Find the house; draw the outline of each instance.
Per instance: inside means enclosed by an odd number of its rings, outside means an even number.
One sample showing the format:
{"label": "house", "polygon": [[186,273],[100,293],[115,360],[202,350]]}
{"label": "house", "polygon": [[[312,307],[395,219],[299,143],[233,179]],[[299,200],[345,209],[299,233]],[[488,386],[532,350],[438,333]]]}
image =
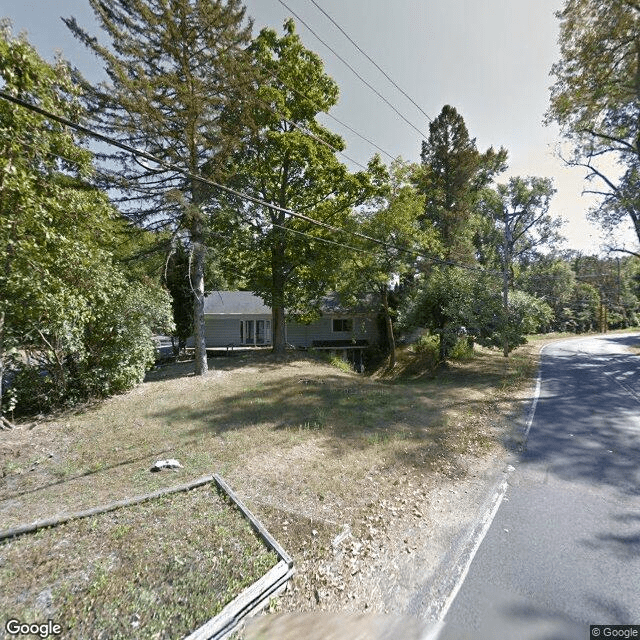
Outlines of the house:
{"label": "house", "polygon": [[[241,291],[214,291],[205,298],[205,335],[207,348],[271,345],[272,341],[271,308],[265,305],[261,299],[251,292]],[[348,352],[360,351],[379,342],[379,332],[375,313],[368,312],[364,309],[349,310],[341,306],[337,296],[327,296],[322,300],[320,318],[309,325],[287,320],[285,331],[285,338],[288,345],[298,348],[326,350],[340,353],[345,357],[349,356]],[[356,357],[355,362],[361,362],[361,357]]]}

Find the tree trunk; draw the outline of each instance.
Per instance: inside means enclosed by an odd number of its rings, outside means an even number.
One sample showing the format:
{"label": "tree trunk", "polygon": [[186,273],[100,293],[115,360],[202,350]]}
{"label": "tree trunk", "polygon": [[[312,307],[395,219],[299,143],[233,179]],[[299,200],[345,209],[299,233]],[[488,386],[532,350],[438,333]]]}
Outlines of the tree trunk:
{"label": "tree trunk", "polygon": [[272,310],[273,352],[273,353],[281,355],[286,354],[285,316],[285,311],[283,307],[279,306],[274,306]]}
{"label": "tree trunk", "polygon": [[388,298],[388,289],[386,285],[382,289],[382,299],[386,329],[387,339],[387,343],[389,351],[389,364],[390,368],[394,368],[396,363],[395,342],[392,319],[389,309]]}
{"label": "tree trunk", "polygon": [[512,244],[510,222],[508,212],[505,206],[504,211],[504,238],[503,291],[503,356],[508,359],[509,353],[508,325],[509,321],[509,272],[511,265],[511,248]]}
{"label": "tree trunk", "polygon": [[439,337],[439,358],[440,362],[444,362],[446,359],[448,354],[446,334],[446,328],[443,327],[440,332]]}
{"label": "tree trunk", "polygon": [[205,257],[205,247],[203,241],[203,230],[201,221],[197,221],[192,224],[191,237],[193,248],[193,266],[191,278],[194,295],[194,311],[193,315],[195,347],[195,375],[206,375],[208,369],[204,315],[204,279]]}
{"label": "tree trunk", "polygon": [[271,253],[272,261],[272,320],[273,342],[273,353],[281,355],[285,354],[286,350],[285,305],[284,306],[285,292],[285,277],[283,265],[284,261],[284,253],[285,249],[283,240],[277,237],[274,241]]}

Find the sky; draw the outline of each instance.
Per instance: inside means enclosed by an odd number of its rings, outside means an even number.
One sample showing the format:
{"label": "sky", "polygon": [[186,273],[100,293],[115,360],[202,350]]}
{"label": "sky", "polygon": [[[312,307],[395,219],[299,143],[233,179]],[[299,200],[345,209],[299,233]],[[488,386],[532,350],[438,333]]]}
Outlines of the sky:
{"label": "sky", "polygon": [[[552,64],[558,59],[558,21],[554,15],[564,4],[561,0],[315,0],[430,118],[435,118],[447,103],[459,111],[481,152],[490,147],[505,147],[509,154],[509,170],[497,179],[502,183],[512,176],[552,177],[556,190],[549,212],[568,221],[562,231],[568,240],[566,247],[588,253],[597,252],[604,238],[601,229],[587,221],[586,212],[594,201],[583,194],[585,170],[566,167],[556,152],[561,139],[556,125],[543,126],[543,118],[548,106]],[[340,101],[330,112],[392,155],[414,162],[420,161],[421,133],[428,134],[429,120],[379,72],[309,0],[283,0],[286,4],[398,110],[411,125],[389,107],[296,18],[297,30],[306,46],[321,56],[326,70],[340,86]],[[98,78],[101,71],[96,57],[75,40],[60,18],[73,16],[91,32],[98,33],[87,0],[2,0],[0,15],[12,21],[14,34],[26,30],[27,37],[45,59],[51,60],[57,50],[90,79]],[[283,22],[293,14],[278,0],[245,0],[248,15],[254,19],[254,32],[266,26],[281,31]],[[349,157],[364,165],[377,150],[327,117],[322,121],[345,139]],[[618,234],[617,246],[636,247],[635,234],[628,228]],[[348,159],[342,160],[356,170]]]}

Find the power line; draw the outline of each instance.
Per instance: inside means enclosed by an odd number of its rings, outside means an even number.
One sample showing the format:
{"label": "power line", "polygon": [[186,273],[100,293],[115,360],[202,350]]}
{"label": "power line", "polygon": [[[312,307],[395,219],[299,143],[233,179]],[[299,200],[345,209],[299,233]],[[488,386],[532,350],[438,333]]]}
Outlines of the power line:
{"label": "power line", "polygon": [[312,104],[319,112],[323,113],[330,118],[378,150],[392,160],[396,160],[396,157],[356,130],[330,113],[321,109],[314,100],[302,92],[282,81],[282,80],[276,73],[271,75],[280,82],[287,88]]}
{"label": "power line", "polygon": [[328,49],[344,64],[367,86],[381,99],[404,121],[418,133],[425,140],[429,137],[410,121],[386,98],[372,85],[349,63],[329,45],[295,12],[282,0],[277,1],[283,6],[301,23]]}
{"label": "power line", "polygon": [[432,118],[427,114],[413,98],[409,95],[383,70],[349,35],[315,0],[310,0],[315,7],[333,23],[346,38],[353,44],[355,48],[367,58],[387,79],[397,89],[432,123]]}
{"label": "power line", "polygon": [[[266,63],[258,61],[260,65],[271,77],[279,82],[285,87],[313,105],[317,109],[318,113],[322,113],[336,122],[364,141],[372,146],[393,161],[397,157],[387,151],[369,138],[335,116],[327,111],[320,107],[316,101],[303,92],[284,81],[278,74],[267,67]],[[342,152],[335,150],[359,166],[363,166]]]}
{"label": "power line", "polygon": [[[108,144],[149,160],[167,169],[216,188],[226,193],[247,201],[260,205],[333,232],[350,235],[374,244],[423,258],[435,264],[446,266],[455,266],[469,271],[493,274],[499,274],[499,272],[423,254],[415,250],[395,245],[359,232],[338,227],[315,219],[309,216],[271,203],[251,195],[236,190],[191,172],[177,165],[165,161],[145,151],[138,149],[58,115],[0,90],[0,97],[11,102]],[[310,237],[317,239],[314,235]]]}
{"label": "power line", "polygon": [[356,165],[367,171],[368,169],[365,165],[355,160],[339,149],[314,134],[305,127],[301,125],[289,120],[262,100],[258,100],[259,104],[261,104],[279,118],[286,123],[302,132],[305,135],[326,146],[334,152],[343,156]]}

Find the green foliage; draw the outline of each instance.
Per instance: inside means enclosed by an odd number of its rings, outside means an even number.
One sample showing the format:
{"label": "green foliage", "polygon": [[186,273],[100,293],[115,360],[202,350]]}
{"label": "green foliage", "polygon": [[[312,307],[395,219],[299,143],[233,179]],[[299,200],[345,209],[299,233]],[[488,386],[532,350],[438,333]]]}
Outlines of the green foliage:
{"label": "green foliage", "polygon": [[[370,163],[369,171],[352,174],[336,157],[334,149],[344,150],[344,141],[315,120],[319,112],[328,111],[338,100],[337,84],[324,72],[322,62],[318,56],[305,48],[289,19],[280,38],[273,30],[263,28],[250,49],[259,66],[268,72],[260,86],[255,117],[259,130],[249,138],[234,160],[235,185],[242,191],[278,207],[294,210],[335,226],[354,227],[350,212],[374,193],[376,176],[385,172],[377,159]],[[345,249],[322,241],[327,238],[335,242],[335,235],[327,230],[287,215],[283,211],[239,201],[234,206],[245,213],[238,235],[243,239],[240,256],[234,251],[233,262],[252,290],[274,309],[273,342],[275,352],[284,350],[284,308],[291,310],[303,317],[312,313],[322,295],[335,288]]]}
{"label": "green foliage", "polygon": [[[629,218],[640,241],[640,195],[637,187],[640,167],[639,126],[640,106],[638,102],[640,83],[638,68],[640,57],[637,42],[640,20],[637,4],[631,0],[618,0],[604,4],[598,0],[566,0],[563,10],[556,15],[560,21],[560,60],[551,68],[556,80],[552,88],[547,120],[557,122],[574,149],[574,156],[569,162],[589,168],[587,179],[596,182],[596,187],[587,191],[602,196],[601,206],[591,212],[607,229]],[[624,171],[619,181],[615,175],[609,175],[599,160],[610,154]]]}
{"label": "green foliage", "polygon": [[431,335],[422,335],[414,344],[412,348],[414,352],[422,355],[425,354],[433,354],[437,355],[438,351],[438,345],[439,341],[437,336]]}
{"label": "green foliage", "polygon": [[477,150],[475,139],[470,138],[464,119],[453,106],[445,105],[437,118],[430,124],[428,140],[422,142],[422,174],[417,180],[420,191],[425,195],[424,224],[433,226],[438,232],[444,257],[448,259],[471,262],[474,256],[473,239],[477,224],[475,212],[478,197],[483,188],[490,184],[495,176],[506,169],[507,152],[502,148],[496,152],[492,147],[482,154]]}
{"label": "green foliage", "polygon": [[354,372],[350,364],[342,358],[338,356],[333,356],[330,360],[330,364],[335,367],[345,372]]}
{"label": "green foliage", "polygon": [[245,22],[245,10],[239,0],[193,1],[187,0],[88,0],[108,44],[89,34],[72,18],[64,20],[74,35],[99,57],[109,75],[109,82],[89,89],[88,94],[97,123],[113,137],[137,147],[142,147],[165,162],[180,167],[182,172],[156,167],[148,167],[119,152],[112,159],[120,164],[116,172],[109,164],[104,170],[112,176],[111,184],[120,195],[124,189],[128,197],[123,199],[124,213],[139,225],[187,235],[192,249],[193,317],[196,351],[195,372],[202,375],[208,369],[204,333],[204,302],[207,236],[205,225],[207,217],[221,206],[219,193],[193,176],[225,181],[230,158],[245,143],[255,105],[256,75],[246,52],[251,36],[251,22]]}
{"label": "green foliage", "polygon": [[416,165],[405,163],[398,159],[393,162],[384,181],[386,186],[385,193],[379,195],[366,204],[358,214],[359,229],[363,234],[380,240],[382,244],[372,244],[366,251],[349,253],[343,264],[343,272],[340,278],[339,292],[342,304],[362,304],[362,300],[371,300],[373,306],[382,312],[387,340],[387,351],[391,357],[390,367],[394,367],[395,344],[393,320],[395,315],[390,299],[392,295],[392,281],[396,278],[402,278],[414,272],[416,260],[415,252],[437,254],[439,248],[434,230],[419,224],[424,210],[424,196],[419,194],[413,182],[419,169]]}
{"label": "green foliage", "polygon": [[537,331],[540,326],[550,321],[553,312],[546,303],[523,292],[515,291],[511,293],[506,325],[499,280],[487,274],[479,274],[452,267],[433,270],[419,291],[405,308],[404,323],[409,326],[424,326],[439,337],[440,360],[451,358],[455,348],[459,354],[462,347],[458,347],[461,338],[468,336],[483,346],[494,347],[503,347],[505,334],[508,338],[510,350],[525,342],[527,334]]}
{"label": "green foliage", "polygon": [[482,216],[491,221],[495,231],[491,236],[494,251],[499,257],[499,261],[491,266],[512,271],[514,263],[533,257],[540,246],[552,249],[561,238],[557,229],[562,225],[562,220],[552,218],[548,213],[550,202],[555,190],[551,179],[536,177],[513,177],[505,184],[498,184],[495,189],[485,189],[482,194],[481,201]]}
{"label": "green foliage", "polygon": [[[560,318],[561,312],[571,301],[577,284],[576,275],[568,262],[556,256],[537,256],[521,265],[520,272],[516,278],[516,287],[538,298],[545,300],[553,309],[555,319]],[[552,327],[557,328],[552,321]]]}
{"label": "green foliage", "polygon": [[191,282],[190,263],[188,252],[183,243],[178,240],[168,259],[164,279],[172,300],[173,319],[175,326],[175,335],[178,339],[178,352],[183,349],[187,340],[193,333],[193,311],[194,295]]}
{"label": "green foliage", "polygon": [[453,360],[463,361],[472,359],[474,355],[473,345],[469,339],[465,338],[459,338],[453,346],[450,351],[449,357]]}
{"label": "green foliage", "polygon": [[[0,127],[8,134],[2,137],[0,184],[0,286],[3,321],[0,330],[0,365],[6,362],[13,369],[12,398],[17,410],[44,409],[59,403],[121,391],[139,381],[152,360],[151,328],[166,323],[167,295],[157,287],[129,282],[115,266],[110,249],[120,220],[104,196],[83,179],[91,172],[90,154],[79,145],[70,132],[23,108],[0,104]],[[81,117],[76,94],[66,65],[59,60],[53,67],[41,60],[25,40],[13,40],[7,28],[0,39],[0,56],[5,89],[64,116],[77,119]]]}

